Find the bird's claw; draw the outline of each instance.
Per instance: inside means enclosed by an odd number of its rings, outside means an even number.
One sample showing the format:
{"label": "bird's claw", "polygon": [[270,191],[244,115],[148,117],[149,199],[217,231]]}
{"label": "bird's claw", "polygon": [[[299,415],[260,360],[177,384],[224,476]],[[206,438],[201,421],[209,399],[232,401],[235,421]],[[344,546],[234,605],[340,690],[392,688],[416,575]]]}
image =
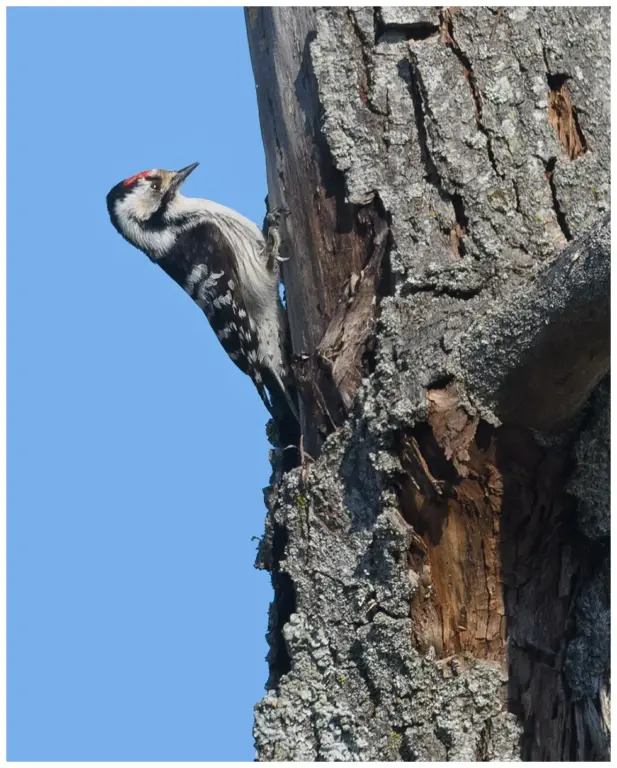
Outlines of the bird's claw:
{"label": "bird's claw", "polygon": [[266,216],[266,220],[269,225],[277,225],[280,221],[281,217],[287,217],[290,213],[289,209],[285,208],[275,208],[268,212]]}

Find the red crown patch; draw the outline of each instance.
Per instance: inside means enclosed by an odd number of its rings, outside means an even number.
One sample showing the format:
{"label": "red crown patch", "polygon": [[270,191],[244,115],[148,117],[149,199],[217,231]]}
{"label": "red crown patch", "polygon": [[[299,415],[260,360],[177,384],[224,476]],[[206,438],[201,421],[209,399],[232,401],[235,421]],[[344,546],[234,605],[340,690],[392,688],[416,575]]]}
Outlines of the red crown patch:
{"label": "red crown patch", "polygon": [[146,171],[143,171],[130,177],[126,179],[122,182],[123,186],[129,186],[136,182],[139,178],[143,178],[147,176],[151,173],[151,169]]}

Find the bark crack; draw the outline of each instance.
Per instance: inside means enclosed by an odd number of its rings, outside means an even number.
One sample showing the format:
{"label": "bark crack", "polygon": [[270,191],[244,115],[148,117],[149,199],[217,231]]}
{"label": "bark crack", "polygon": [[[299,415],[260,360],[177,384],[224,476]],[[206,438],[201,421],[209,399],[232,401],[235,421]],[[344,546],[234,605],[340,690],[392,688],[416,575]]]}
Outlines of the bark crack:
{"label": "bark crack", "polygon": [[557,158],[552,156],[545,165],[545,174],[548,181],[551,192],[553,206],[557,222],[566,240],[571,241],[572,235],[568,225],[566,216],[562,209],[560,204],[554,179],[554,171],[556,166]]}
{"label": "bark crack", "polygon": [[369,42],[363,32],[358,22],[353,8],[347,8],[347,16],[352,26],[355,36],[357,39],[362,61],[362,70],[359,74],[359,86],[360,98],[363,104],[373,113],[381,117],[385,116],[383,112],[376,106],[371,97],[373,90],[372,62],[370,54],[367,48]]}
{"label": "bark crack", "polygon": [[476,754],[476,761],[483,762],[489,761],[488,754],[488,750],[490,742],[491,723],[490,719],[487,719],[479,735],[478,744]]}
{"label": "bark crack", "polygon": [[483,101],[471,61],[461,48],[454,36],[453,19],[451,11],[447,8],[439,13],[442,40],[455,54],[462,66],[464,76],[468,82],[475,108],[476,127],[486,138],[487,153],[492,167],[497,176],[504,179],[504,173],[499,170],[493,147],[491,134],[482,121],[483,113]]}
{"label": "bark crack", "polygon": [[473,298],[481,293],[489,282],[487,281],[469,288],[455,288],[442,285],[436,282],[427,282],[420,284],[415,284],[407,282],[401,291],[401,298],[418,293],[431,292],[437,295],[442,295],[457,299],[467,300]]}
{"label": "bark crack", "polygon": [[381,703],[381,695],[372,678],[369,666],[364,657],[364,653],[362,643],[356,639],[350,648],[349,658],[361,678],[365,684],[373,709],[373,716]]}
{"label": "bark crack", "polygon": [[521,207],[520,194],[517,180],[512,178],[513,192],[514,190],[516,210],[520,214],[522,211]]}
{"label": "bark crack", "polygon": [[418,68],[413,60],[413,53],[410,59],[399,62],[399,71],[404,80],[408,81],[414,109],[414,113],[420,150],[421,160],[426,170],[425,178],[437,191],[442,199],[452,206],[455,222],[450,231],[451,242],[456,252],[463,258],[466,254],[466,250],[463,238],[467,233],[468,220],[462,196],[460,194],[447,191],[430,150],[426,118],[430,113],[427,93]]}
{"label": "bark crack", "polygon": [[281,570],[280,563],[284,557],[288,536],[287,530],[282,525],[275,525],[272,538],[272,561],[271,565],[272,583],[274,594],[273,602],[276,607],[274,617],[274,624],[271,628],[271,642],[270,660],[271,677],[268,685],[278,689],[281,677],[291,671],[291,660],[283,634],[283,628],[295,611],[297,599],[295,586],[290,575]]}

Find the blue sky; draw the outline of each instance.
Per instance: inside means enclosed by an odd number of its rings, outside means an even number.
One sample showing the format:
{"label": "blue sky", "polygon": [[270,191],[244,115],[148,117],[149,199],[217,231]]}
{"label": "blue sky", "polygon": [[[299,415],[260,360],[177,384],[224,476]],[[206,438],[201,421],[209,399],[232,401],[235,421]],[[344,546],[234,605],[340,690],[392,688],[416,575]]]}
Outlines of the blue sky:
{"label": "blue sky", "polygon": [[265,663],[269,575],[253,569],[257,536],[263,533],[262,489],[268,482],[266,411],[248,379],[228,360],[201,312],[167,276],[119,237],[107,219],[105,193],[119,180],[149,167],[179,168],[198,160],[202,164],[185,184],[185,194],[215,199],[261,223],[266,191],[264,159],[242,10],[234,8],[8,8],[8,250],[7,254],[8,522],[8,760],[35,761],[162,761],[253,760],[252,707],[262,695],[267,672]]}

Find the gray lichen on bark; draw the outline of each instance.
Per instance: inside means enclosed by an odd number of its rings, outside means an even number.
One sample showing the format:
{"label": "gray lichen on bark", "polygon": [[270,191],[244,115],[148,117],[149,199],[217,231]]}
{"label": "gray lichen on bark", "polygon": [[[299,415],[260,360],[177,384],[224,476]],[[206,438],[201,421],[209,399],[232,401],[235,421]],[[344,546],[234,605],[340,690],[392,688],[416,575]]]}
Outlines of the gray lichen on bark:
{"label": "gray lichen on bark", "polygon": [[277,548],[272,539],[285,530],[287,536],[284,557],[276,563],[260,562],[287,574],[291,614],[284,626],[271,626],[272,659],[279,670],[283,654],[289,669],[282,677],[270,680],[268,694],[256,708],[256,738],[261,760],[433,760],[515,759],[518,747],[516,719],[503,710],[502,695],[505,678],[502,666],[466,658],[443,659],[436,665],[434,654],[423,655],[413,648],[409,605],[421,576],[409,570],[406,555],[411,542],[411,530],[398,513],[396,500],[379,478],[383,471],[375,469],[379,453],[355,420],[329,439],[318,462],[310,469],[307,483],[302,482],[300,469],[288,474],[282,486],[269,499],[270,514],[262,554]]}
{"label": "gray lichen on bark", "polygon": [[[256,706],[255,737],[259,760],[496,760],[605,757],[608,653],[608,391],[604,383],[581,412],[587,396],[608,368],[603,337],[584,381],[576,381],[557,416],[542,424],[505,407],[509,366],[518,371],[514,344],[498,367],[508,327],[521,327],[515,338],[536,350],[538,317],[558,328],[572,304],[568,290],[580,277],[600,314],[588,313],[603,330],[607,301],[606,229],[601,222],[609,202],[609,17],[607,8],[344,8],[247,11],[247,21],[263,121],[267,156],[270,194],[292,210],[287,238],[300,252],[284,269],[290,305],[303,289],[297,270],[311,267],[321,280],[314,211],[293,209],[301,185],[291,175],[311,174],[309,151],[295,145],[294,130],[314,131],[318,166],[330,163],[345,193],[336,197],[337,216],[369,208],[388,222],[389,237],[372,336],[371,360],[347,420],[327,438],[315,462],[275,476],[266,494],[268,514],[257,565],[272,571],[275,594],[269,622],[270,672],[266,697]],[[537,544],[519,547],[524,566],[517,571],[507,542],[501,541],[505,608],[487,576],[485,633],[476,640],[463,626],[442,626],[443,636],[432,638],[417,623],[439,597],[439,581],[430,538],[404,511],[403,497],[416,494],[430,511],[454,509],[461,499],[447,484],[470,486],[482,455],[490,468],[479,493],[504,500],[503,515],[530,496],[530,514],[512,522],[512,529],[536,528]],[[424,464],[428,486],[410,472],[410,451],[421,464],[438,434],[438,416],[455,397],[460,431],[447,458],[435,452],[445,480]],[[556,593],[535,598],[548,532],[541,525],[554,526],[557,558],[546,578]],[[332,261],[349,253],[340,227],[326,243]],[[572,283],[559,270],[559,254],[571,240]],[[279,56],[295,71],[261,71],[257,64]],[[291,306],[292,336],[304,344],[315,329],[297,328]],[[573,259],[584,234],[601,243]],[[271,49],[264,28],[281,35],[281,50]],[[536,438],[526,428],[555,428],[560,432]],[[326,208],[334,195],[316,195],[310,205]],[[294,83],[299,106],[282,79]],[[519,451],[524,458],[519,469],[510,457]],[[573,522],[583,537],[566,532]],[[504,627],[509,622],[509,652]]]}

